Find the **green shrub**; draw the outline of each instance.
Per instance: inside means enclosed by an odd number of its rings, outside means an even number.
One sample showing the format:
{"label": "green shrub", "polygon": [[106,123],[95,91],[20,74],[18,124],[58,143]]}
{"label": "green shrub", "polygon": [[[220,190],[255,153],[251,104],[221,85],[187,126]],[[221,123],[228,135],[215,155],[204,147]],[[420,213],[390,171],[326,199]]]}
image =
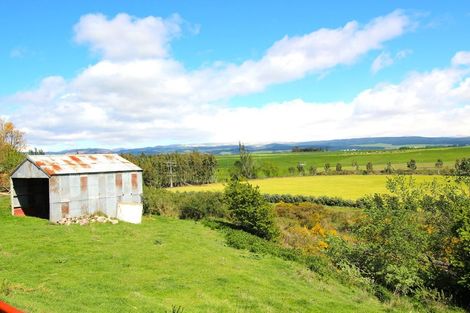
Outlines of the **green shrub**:
{"label": "green shrub", "polygon": [[143,193],[143,208],[145,214],[150,214],[170,216],[179,216],[180,208],[174,193],[165,190],[160,188],[144,186]]}
{"label": "green shrub", "polygon": [[349,200],[336,197],[321,196],[319,197],[301,195],[279,194],[263,194],[264,198],[269,202],[274,203],[284,202],[285,203],[298,203],[307,202],[329,206],[357,207],[363,208],[366,204],[362,198],[355,200]]}
{"label": "green shrub", "polygon": [[228,217],[228,213],[226,207],[223,194],[219,192],[191,192],[189,193],[177,193],[177,196],[181,198],[179,199],[180,205],[180,218],[185,219],[191,219],[198,220],[209,217],[221,218]]}
{"label": "green shrub", "polygon": [[260,193],[258,187],[254,187],[248,183],[243,183],[237,180],[233,180],[225,187],[225,198],[230,212],[235,223],[248,232],[263,238],[270,240],[275,238],[278,234],[278,230],[275,224],[273,211],[271,206]]}
{"label": "green shrub", "polygon": [[285,260],[297,262],[303,264],[311,270],[321,275],[333,275],[333,268],[330,262],[325,257],[321,256],[305,255],[301,251],[294,249],[282,247],[278,243],[266,240],[242,230],[233,228],[233,225],[218,221],[210,220],[205,220],[204,224],[213,229],[221,230],[225,235],[227,245],[234,248],[249,251],[256,254],[267,255],[271,255]]}
{"label": "green shrub", "polygon": [[174,193],[163,189],[152,187],[144,187],[143,202],[144,212],[147,214],[151,214],[178,217],[185,219],[191,219],[198,220],[209,217],[224,218],[228,217],[227,207],[225,203],[223,193],[219,192],[181,192]]}

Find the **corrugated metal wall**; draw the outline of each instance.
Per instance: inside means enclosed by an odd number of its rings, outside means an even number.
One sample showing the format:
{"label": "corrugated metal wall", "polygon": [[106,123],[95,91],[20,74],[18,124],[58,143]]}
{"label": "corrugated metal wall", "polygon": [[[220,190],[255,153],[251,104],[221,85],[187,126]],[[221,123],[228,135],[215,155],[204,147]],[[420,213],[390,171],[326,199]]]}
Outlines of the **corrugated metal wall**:
{"label": "corrugated metal wall", "polygon": [[120,172],[118,173],[102,173],[78,175],[79,174],[52,176],[49,181],[50,213],[50,221],[55,222],[65,217],[76,217],[87,214],[103,213],[111,217],[117,217],[117,211],[118,203],[122,202],[131,203],[141,203],[142,189],[142,172]]}

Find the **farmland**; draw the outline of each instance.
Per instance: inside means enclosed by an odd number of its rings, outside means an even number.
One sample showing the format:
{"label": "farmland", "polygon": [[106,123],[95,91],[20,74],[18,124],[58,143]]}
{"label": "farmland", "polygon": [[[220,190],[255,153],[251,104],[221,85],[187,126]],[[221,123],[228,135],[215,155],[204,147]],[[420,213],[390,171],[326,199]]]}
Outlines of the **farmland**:
{"label": "farmland", "polygon": [[[325,196],[340,197],[346,199],[355,199],[369,194],[386,192],[386,181],[388,176],[382,175],[333,175],[329,176],[314,176],[292,177],[284,177],[265,179],[260,179],[250,180],[251,184],[259,186],[262,193],[275,194],[284,194],[318,196]],[[173,191],[220,191],[224,188],[224,184],[220,183],[206,185],[178,187],[169,189]],[[417,182],[432,181],[432,179],[443,179],[438,176],[422,175],[413,175]]]}
{"label": "farmland", "polygon": [[[418,169],[428,168],[433,169],[438,158],[444,162],[444,168],[453,168],[456,159],[470,156],[470,147],[464,147],[434,148],[399,150],[352,151],[311,152],[297,153],[256,153],[252,154],[254,159],[258,166],[264,163],[269,162],[278,167],[280,176],[288,176],[288,167],[294,167],[299,163],[304,164],[306,169],[313,165],[321,172],[325,163],[330,163],[333,171],[336,164],[341,163],[344,170],[353,170],[352,164],[355,160],[363,171],[367,163],[371,161],[376,171],[383,170],[389,161],[395,169],[406,169],[406,163],[412,159],[416,160]],[[223,155],[217,156],[218,166],[217,179],[227,179],[229,169],[238,158],[238,155]]]}
{"label": "farmland", "polygon": [[133,225],[124,223],[81,226],[57,226],[36,218],[19,218],[9,216],[8,197],[0,197],[0,298],[27,312],[170,312],[173,306],[182,306],[185,312],[386,312],[416,311],[405,299],[400,302],[380,303],[376,298],[360,288],[343,285],[336,280],[323,278],[299,264],[271,256],[259,255],[227,247],[221,234],[198,223],[165,217],[145,217],[142,225]]}

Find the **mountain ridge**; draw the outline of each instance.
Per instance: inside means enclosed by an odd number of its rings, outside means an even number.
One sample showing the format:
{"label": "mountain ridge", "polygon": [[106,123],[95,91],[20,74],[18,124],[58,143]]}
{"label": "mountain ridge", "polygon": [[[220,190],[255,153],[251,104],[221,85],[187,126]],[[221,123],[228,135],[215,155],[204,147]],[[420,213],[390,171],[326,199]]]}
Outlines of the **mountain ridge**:
{"label": "mountain ridge", "polygon": [[[293,142],[275,142],[264,144],[247,144],[246,147],[250,152],[280,152],[291,151],[294,147],[303,148],[314,148],[333,151],[346,150],[373,150],[396,149],[403,147],[455,146],[463,146],[470,145],[470,137],[432,137],[410,136],[403,136],[401,137],[371,137],[311,141]],[[238,153],[238,144],[193,144],[189,145],[181,144],[172,144],[170,145],[160,145],[138,148],[117,148],[113,149],[95,148],[71,149],[53,152],[48,152],[52,154],[58,154],[87,153],[91,154],[98,153],[114,153],[147,154],[164,153],[197,151],[216,154],[227,154]]]}

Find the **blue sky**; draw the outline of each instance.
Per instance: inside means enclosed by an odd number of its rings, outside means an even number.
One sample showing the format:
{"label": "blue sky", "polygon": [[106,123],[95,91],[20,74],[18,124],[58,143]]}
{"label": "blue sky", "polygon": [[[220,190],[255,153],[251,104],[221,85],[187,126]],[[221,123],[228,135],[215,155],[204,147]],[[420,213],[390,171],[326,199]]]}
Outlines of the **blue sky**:
{"label": "blue sky", "polygon": [[470,136],[470,128],[464,120],[470,116],[469,78],[470,43],[467,39],[470,28],[470,5],[465,1],[373,1],[356,4],[349,1],[320,3],[304,1],[81,1],[64,5],[63,1],[6,1],[0,2],[0,116],[12,121],[25,132],[30,145],[52,150],[79,147],[131,147],[172,143],[271,142],[378,136],[420,135],[429,136]]}

